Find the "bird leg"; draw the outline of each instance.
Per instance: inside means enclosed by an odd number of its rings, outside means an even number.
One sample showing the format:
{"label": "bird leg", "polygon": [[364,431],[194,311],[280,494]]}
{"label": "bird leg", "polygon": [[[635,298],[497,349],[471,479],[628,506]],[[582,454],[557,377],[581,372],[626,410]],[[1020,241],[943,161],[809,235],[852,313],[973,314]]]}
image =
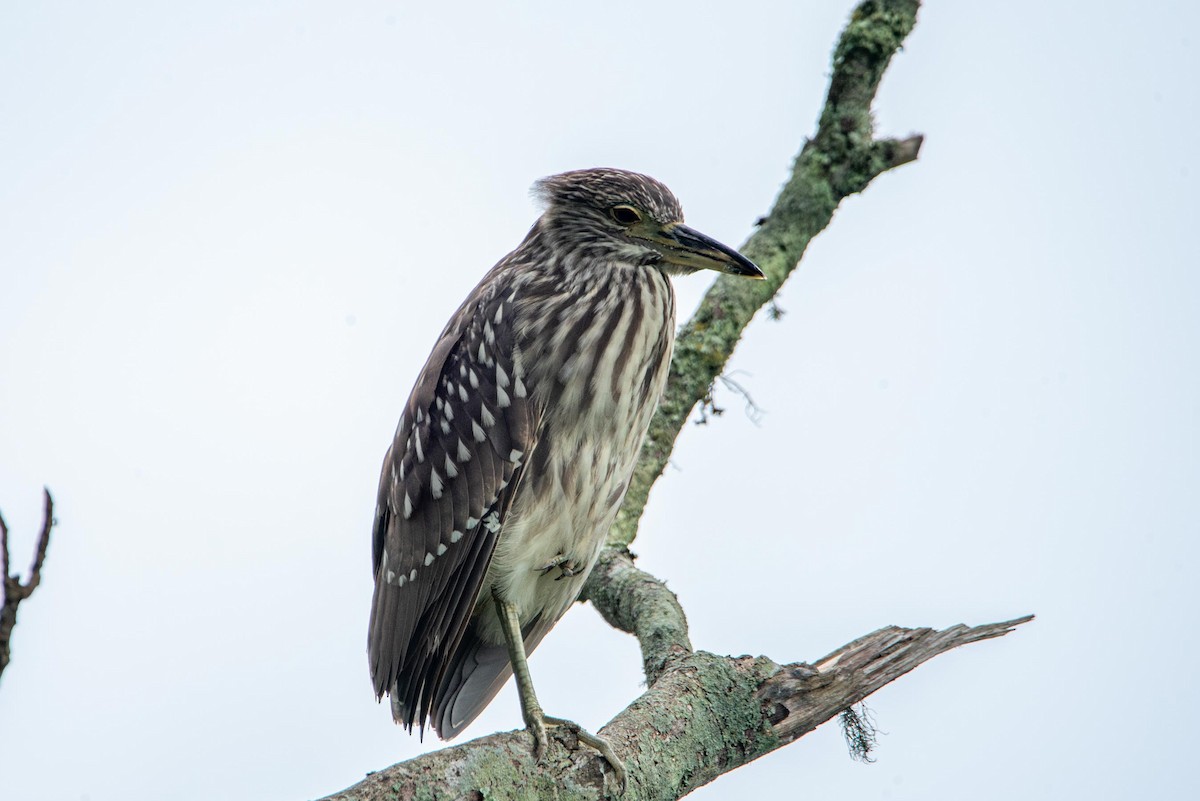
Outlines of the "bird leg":
{"label": "bird leg", "polygon": [[580,741],[598,751],[610,765],[619,783],[620,791],[624,792],[626,784],[626,774],[624,766],[607,741],[582,729],[579,725],[571,721],[545,715],[536,696],[529,671],[517,606],[492,593],[517,685],[524,722],[534,741],[533,755],[539,762],[548,752],[547,726],[557,726],[571,729]]}

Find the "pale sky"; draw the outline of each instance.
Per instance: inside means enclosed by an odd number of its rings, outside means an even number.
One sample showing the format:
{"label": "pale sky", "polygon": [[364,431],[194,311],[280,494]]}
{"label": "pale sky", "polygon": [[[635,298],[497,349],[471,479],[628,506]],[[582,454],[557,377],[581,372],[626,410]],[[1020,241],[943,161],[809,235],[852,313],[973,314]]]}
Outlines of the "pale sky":
{"label": "pale sky", "polygon": [[[406,735],[372,698],[365,657],[372,511],[379,465],[410,387],[445,319],[487,268],[517,244],[537,214],[527,189],[541,175],[600,164],[646,171],[674,188],[693,227],[736,246],[771,202],[821,107],[831,49],[852,2],[630,3],[603,4],[9,3],[0,8],[0,494],[18,567],[30,557],[44,483],[57,495],[59,520],[41,588],[23,608],[0,692],[0,795],[25,801],[298,800],[329,794],[384,766],[439,746]],[[764,412],[756,426],[724,391],[725,416],[685,431],[647,510],[635,552],[681,596],[698,649],[808,661],[884,624],[939,626],[1039,615],[1018,633],[939,657],[870,699],[882,735],[875,764],[852,763],[833,724],[694,794],[693,798],[1004,799],[1195,797],[1196,644],[1200,377],[1194,133],[1200,125],[1198,10],[1193,3],[931,3],[888,73],[876,109],[882,134],[926,133],[922,157],[847,201],[778,298],[785,317],[755,320],[729,368]],[[546,710],[597,729],[643,690],[636,643],[577,606],[536,651],[530,667]],[[522,725],[511,686],[467,732],[466,739]],[[709,277],[679,280],[680,317],[691,311]]]}

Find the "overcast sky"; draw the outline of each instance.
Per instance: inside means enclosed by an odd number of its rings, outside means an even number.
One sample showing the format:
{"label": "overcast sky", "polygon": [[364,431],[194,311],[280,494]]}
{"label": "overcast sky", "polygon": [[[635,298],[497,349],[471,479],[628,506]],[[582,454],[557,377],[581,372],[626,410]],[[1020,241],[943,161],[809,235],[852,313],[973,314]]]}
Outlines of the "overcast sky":
{"label": "overcast sky", "polygon": [[[527,188],[539,176],[606,164],[649,172],[676,190],[692,226],[736,246],[767,209],[820,108],[833,44],[851,2],[635,3],[43,3],[0,5],[0,500],[18,567],[31,553],[44,483],[57,495],[59,521],[41,589],[23,608],[0,694],[0,794],[25,801],[300,800],[339,790],[373,770],[438,746],[406,735],[372,699],[365,656],[372,514],[378,469],[404,399],[444,320],[489,266],[517,244],[537,214]],[[875,765],[852,763],[833,725],[701,790],[694,798],[1062,799],[1181,798],[1200,795],[1190,756],[1196,749],[1200,404],[1195,135],[1200,107],[1197,7],[1193,3],[932,2],[885,78],[876,111],[882,134],[926,133],[923,156],[846,202],[779,297],[783,320],[756,319],[728,369],[763,411],[757,426],[723,390],[724,417],[686,429],[648,508],[635,550],[681,596],[699,649],[809,661],[879,626],[983,623],[1037,612],[1039,620],[1014,634],[940,657],[870,699],[883,735]],[[642,691],[634,640],[607,627],[590,607],[575,607],[531,659],[545,708],[596,729]],[[467,737],[521,725],[511,686],[494,701]],[[679,280],[680,317],[691,311],[709,278]]]}

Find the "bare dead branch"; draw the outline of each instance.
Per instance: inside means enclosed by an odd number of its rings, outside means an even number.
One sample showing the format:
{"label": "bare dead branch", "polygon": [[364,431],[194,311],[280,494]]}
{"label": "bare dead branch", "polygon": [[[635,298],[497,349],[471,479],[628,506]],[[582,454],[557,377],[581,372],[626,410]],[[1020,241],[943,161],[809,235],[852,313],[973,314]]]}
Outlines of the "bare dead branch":
{"label": "bare dead branch", "polygon": [[923,135],[916,134],[901,140],[892,139],[878,140],[874,146],[879,152],[882,159],[890,169],[915,161],[919,154],[920,149],[924,141]]}
{"label": "bare dead branch", "polygon": [[[859,639],[814,662],[781,666],[763,657],[725,657],[703,652],[690,653],[673,660],[655,684],[601,730],[625,762],[630,780],[623,801],[677,799],[733,769],[789,743],[925,661],[961,645],[1006,634],[1032,617],[975,627],[959,625],[942,631],[888,627]],[[533,761],[528,734],[519,731],[491,735],[389,767],[322,801],[396,801],[487,798],[592,799],[606,797],[603,759],[562,731],[553,738],[545,765]]]}
{"label": "bare dead branch", "polygon": [[51,530],[55,522],[53,515],[53,499],[48,489],[44,489],[44,502],[43,523],[35,547],[35,552],[27,581],[23,584],[19,574],[10,574],[10,559],[7,524],[0,515],[0,573],[3,577],[3,605],[0,609],[0,676],[11,660],[11,636],[17,620],[17,613],[20,603],[29,597],[40,584],[42,571],[49,543]]}
{"label": "bare dead branch", "polygon": [[836,703],[846,698],[853,699],[838,709],[845,709],[937,655],[965,644],[1001,636],[1032,620],[1033,615],[975,627],[959,625],[940,631],[928,628],[908,629],[893,626],[881,629],[842,647],[811,665],[802,663],[787,666],[762,686],[760,693],[765,702],[777,705],[772,712],[775,731],[782,744],[791,743],[830,718],[825,714],[829,699]]}

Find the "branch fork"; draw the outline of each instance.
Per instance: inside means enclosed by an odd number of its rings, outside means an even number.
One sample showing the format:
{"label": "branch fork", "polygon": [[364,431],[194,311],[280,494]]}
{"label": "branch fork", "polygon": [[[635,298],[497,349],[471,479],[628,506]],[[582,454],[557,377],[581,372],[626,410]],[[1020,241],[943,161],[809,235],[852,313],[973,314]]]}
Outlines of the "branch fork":
{"label": "branch fork", "polygon": [[[775,203],[741,250],[767,274],[764,281],[717,280],[677,337],[666,393],[653,419],[621,511],[582,594],[611,625],[638,638],[648,690],[600,730],[629,771],[625,799],[675,799],[737,767],[785,745],[849,709],[876,690],[938,654],[966,644],[1006,634],[1032,617],[972,627],[961,625],[942,630],[887,627],[860,638],[811,663],[778,664],[765,657],[729,657],[693,650],[683,609],[665,583],[638,568],[630,551],[651,488],[667,466],[677,435],[723,369],[748,324],[759,310],[772,302],[813,238],[828,225],[841,200],[866,188],[875,177],[917,159],[924,137],[874,138],[871,107],[886,67],[915,24],[919,0],[865,0],[856,8],[835,49],[830,87],[815,135],[805,143]],[[576,749],[568,736],[551,738],[549,761],[539,769],[532,759],[524,732],[491,735],[390,767],[325,801],[515,798],[590,799],[616,796],[602,758],[588,749]]]}

